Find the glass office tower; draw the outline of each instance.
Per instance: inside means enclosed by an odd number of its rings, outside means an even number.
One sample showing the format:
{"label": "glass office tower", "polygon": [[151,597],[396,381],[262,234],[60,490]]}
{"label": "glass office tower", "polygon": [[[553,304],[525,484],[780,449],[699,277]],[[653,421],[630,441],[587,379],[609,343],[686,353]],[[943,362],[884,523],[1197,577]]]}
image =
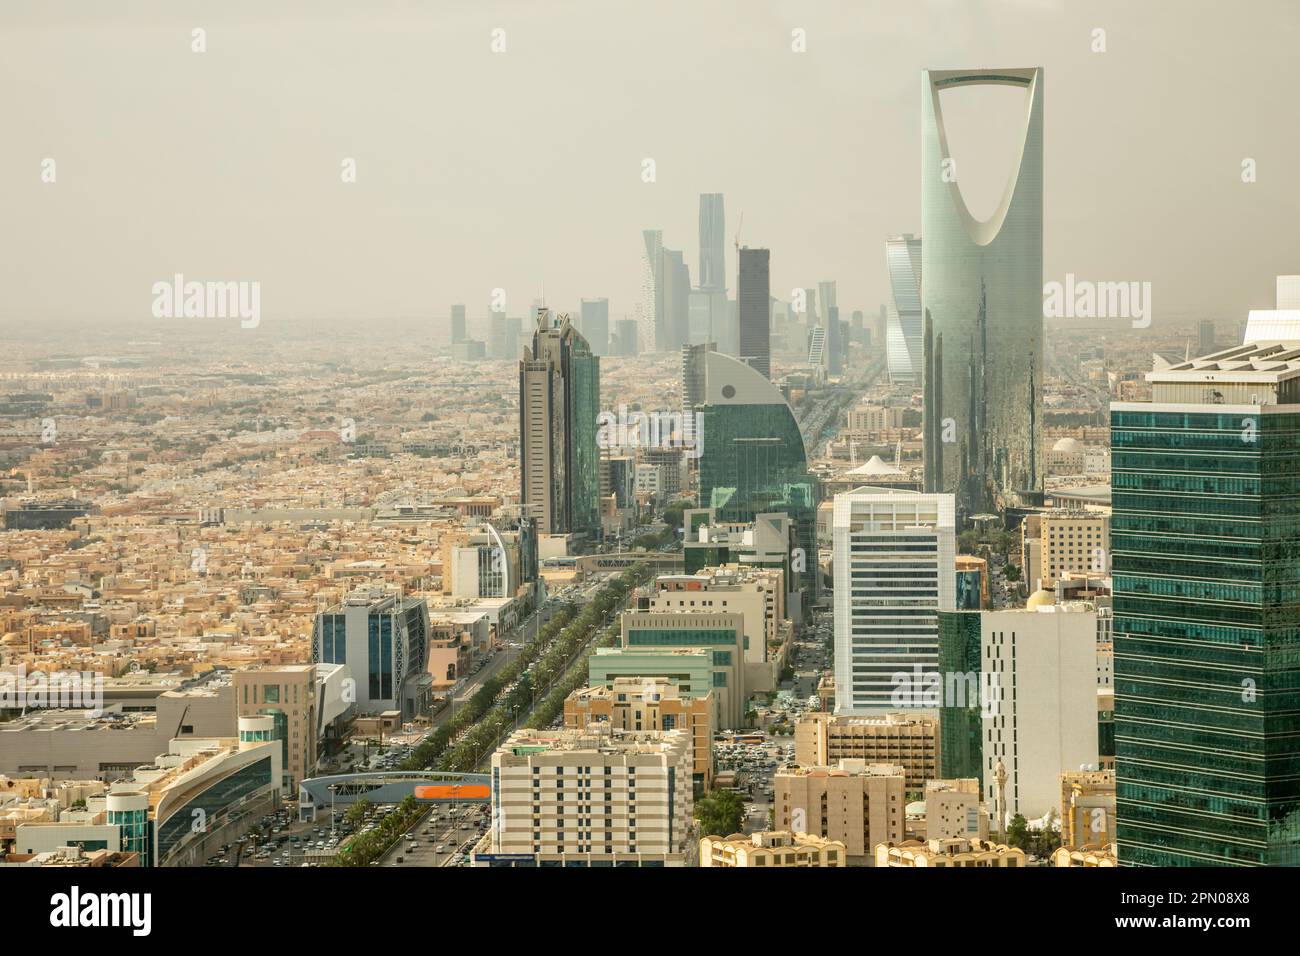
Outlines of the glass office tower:
{"label": "glass office tower", "polygon": [[596,435],[599,410],[599,358],[592,353],[585,338],[571,325],[566,315],[555,320],[545,310],[538,318],[531,349],[519,364],[521,501],[532,508],[541,534],[599,534],[599,468]]}
{"label": "glass office tower", "polygon": [[[922,77],[922,331],[926,491],[955,494],[960,515],[996,511],[1020,503],[1042,484],[1043,278],[1042,266],[1043,180],[1042,154],[1043,70],[1035,69],[924,71]],[[1019,160],[999,205],[988,221],[976,221],[965,204],[944,128],[940,98],[943,90],[985,85],[1010,86],[1025,90],[1025,123]]]}
{"label": "glass office tower", "polygon": [[886,240],[886,259],[890,282],[890,295],[886,324],[886,353],[889,380],[894,383],[919,384],[922,379],[922,325],[921,302],[922,242],[909,234]]}
{"label": "glass office tower", "polygon": [[1245,345],[1150,373],[1152,402],[1111,405],[1112,438],[1115,734],[1119,863],[1133,866],[1300,865],[1300,350],[1281,345]]}
{"label": "glass office tower", "polygon": [[800,586],[811,596],[817,589],[817,554],[815,538],[816,480],[809,472],[803,438],[793,414],[780,391],[756,369],[732,357],[713,351],[703,353],[705,376],[705,398],[701,407],[703,452],[699,462],[700,506],[712,508],[718,521],[753,522],[760,513],[785,512],[796,524],[796,537],[803,554],[792,571],[791,591]]}

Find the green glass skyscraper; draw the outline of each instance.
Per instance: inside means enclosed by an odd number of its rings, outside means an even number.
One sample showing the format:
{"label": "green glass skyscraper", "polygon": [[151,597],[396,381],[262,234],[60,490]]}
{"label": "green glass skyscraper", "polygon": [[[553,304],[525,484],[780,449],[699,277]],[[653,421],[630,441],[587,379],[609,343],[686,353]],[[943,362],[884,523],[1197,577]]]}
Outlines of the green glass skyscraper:
{"label": "green glass skyscraper", "polygon": [[532,508],[540,534],[583,534],[593,537],[599,534],[599,472],[596,434],[599,411],[599,358],[593,355],[585,338],[571,325],[566,315],[554,321],[545,309],[539,314],[531,348],[519,365],[520,397],[520,466],[522,503]]}
{"label": "green glass skyscraper", "polygon": [[1150,373],[1152,402],[1111,405],[1112,440],[1115,730],[1118,862],[1125,866],[1296,865],[1300,859],[1300,348],[1246,345]]}
{"label": "green glass skyscraper", "polygon": [[700,505],[712,508],[718,521],[753,522],[760,513],[785,512],[794,521],[801,554],[793,560],[791,590],[803,586],[811,596],[816,590],[817,553],[814,535],[816,483],[808,468],[803,438],[792,411],[778,388],[752,366],[719,352],[704,352],[705,392],[701,411]]}

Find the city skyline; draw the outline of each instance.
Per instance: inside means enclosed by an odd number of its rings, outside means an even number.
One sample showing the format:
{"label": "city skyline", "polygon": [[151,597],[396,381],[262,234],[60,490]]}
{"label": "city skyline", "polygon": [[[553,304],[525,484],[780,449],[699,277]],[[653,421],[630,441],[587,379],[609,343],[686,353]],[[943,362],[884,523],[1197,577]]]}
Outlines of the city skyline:
{"label": "city skyline", "polygon": [[[735,288],[734,237],[777,253],[774,295],[819,273],[839,281],[840,300],[871,312],[887,299],[889,279],[875,251],[884,237],[920,230],[915,78],[926,68],[1031,62],[1043,65],[1053,100],[1044,131],[1044,278],[1146,279],[1154,283],[1157,321],[1231,315],[1246,301],[1267,301],[1265,275],[1289,271],[1278,250],[1300,246],[1296,194],[1280,167],[1300,146],[1294,124],[1263,122],[1286,112],[1281,85],[1266,80],[1270,62],[1285,50],[1286,32],[1267,29],[1270,17],[1238,17],[1210,32],[1181,33],[1216,43],[1231,65],[1209,74],[1187,69],[1164,30],[1174,11],[1184,31],[1209,31],[1197,5],[1091,5],[1087,11],[1049,2],[966,5],[935,3],[912,11],[882,4],[858,24],[845,6],[728,15],[728,5],[688,13],[698,29],[668,37],[672,14],[630,10],[617,26],[595,16],[560,26],[529,10],[490,4],[479,13],[440,11],[436,34],[422,15],[394,4],[367,10],[363,26],[342,4],[270,13],[235,3],[217,13],[194,5],[141,6],[152,30],[130,31],[128,20],[101,13],[72,28],[68,5],[46,5],[14,14],[1,40],[4,68],[15,81],[31,80],[40,64],[60,64],[10,109],[16,146],[0,158],[0,199],[25,228],[0,241],[1,323],[29,317],[55,324],[148,318],[150,285],[177,272],[213,280],[261,281],[265,292],[263,327],[344,316],[383,322],[439,314],[434,302],[467,302],[471,316],[506,289],[506,311],[514,316],[545,286],[549,302],[574,305],[583,297],[609,297],[612,321],[634,315],[638,297],[638,232],[651,227],[697,263],[699,195],[715,190],[726,196],[727,288]],[[724,90],[739,81],[767,90],[767,115],[750,133],[731,109],[672,132],[639,80],[611,126],[614,93],[583,83],[578,65],[594,58],[614,75],[636,74],[641,58],[709,49],[713,84]],[[949,112],[964,189],[975,212],[992,207],[1010,164],[1015,120],[997,99],[963,103]],[[368,109],[401,75],[427,76],[427,90],[452,71],[472,80],[493,109],[439,97],[431,119],[401,128],[388,109]],[[167,93],[130,87],[137,109],[108,130],[100,116],[126,94],[132,73],[105,69],[107,51],[168,71]],[[543,142],[534,98],[573,102],[566,131],[584,138],[585,148],[523,148]],[[369,75],[324,75],[313,65],[346,43],[364,57],[385,50]],[[1185,240],[1205,229],[1232,236],[1259,270],[1234,268],[1204,245]],[[785,116],[824,130],[810,178],[796,137],[775,134]],[[1214,117],[1216,139],[1173,153],[1160,146]],[[302,50],[302,73],[287,85],[277,72],[286,45]],[[66,84],[79,70],[96,70],[97,83],[69,102]],[[193,119],[180,139],[166,130],[180,102]],[[207,53],[192,53],[190,31],[202,21],[208,31]],[[506,29],[506,52],[493,55],[491,30]],[[792,52],[792,29],[806,30],[807,52]],[[1105,53],[1092,53],[1092,30],[1107,30]],[[58,180],[41,182],[43,159],[55,159]],[[341,163],[356,160],[356,183],[341,182]],[[244,85],[214,84],[237,64]],[[429,263],[458,263],[455,275],[430,274]],[[656,182],[642,182],[642,160],[655,159]],[[864,42],[877,53],[868,66],[852,54]],[[763,155],[763,163],[736,169],[736,155]],[[1242,183],[1242,161],[1258,164],[1257,180]],[[119,42],[102,44],[93,28],[113,30]],[[1123,222],[1123,229],[1086,227],[1087,220]],[[302,120],[286,129],[280,111],[300,112]],[[720,52],[713,37],[741,31]],[[657,85],[685,83],[672,75],[655,76]],[[166,228],[168,248],[147,237]],[[262,101],[250,99],[247,84],[259,84]]]}

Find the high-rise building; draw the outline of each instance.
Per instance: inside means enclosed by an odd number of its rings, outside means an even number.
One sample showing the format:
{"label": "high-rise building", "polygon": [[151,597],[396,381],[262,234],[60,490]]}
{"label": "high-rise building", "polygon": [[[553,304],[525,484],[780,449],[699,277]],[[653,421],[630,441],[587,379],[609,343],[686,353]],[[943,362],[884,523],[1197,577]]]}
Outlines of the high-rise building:
{"label": "high-rise building", "polygon": [[581,333],[588,343],[593,354],[597,356],[609,354],[610,327],[609,320],[609,302],[607,298],[597,298],[595,299],[582,299],[580,305]]}
{"label": "high-rise building", "polygon": [[891,382],[903,384],[920,384],[922,380],[922,308],[921,303],[922,241],[908,234],[885,240],[886,261],[890,284],[890,296],[886,321],[886,351],[888,376]]}
{"label": "high-rise building", "polygon": [[833,281],[821,281],[819,285],[819,324],[824,330],[825,352],[825,367],[828,375],[840,375],[843,371],[843,345],[841,331],[839,324],[837,298],[837,284]]}
{"label": "high-rise building", "polygon": [[725,292],[726,286],[725,255],[725,219],[723,193],[706,193],[699,196],[699,263],[698,284],[699,290]]}
{"label": "high-rise building", "polygon": [[677,250],[663,249],[663,275],[664,341],[661,348],[675,350],[690,341],[690,303],[691,289],[689,269],[684,260],[682,252]]}
{"label": "high-rise building", "polygon": [[956,600],[954,503],[952,496],[864,487],[835,496],[832,519],[834,579],[834,661],[837,713],[860,713],[920,705],[920,687],[909,690],[924,673],[938,670],[938,613],[954,609]]}
{"label": "high-rise building", "polygon": [[514,359],[519,355],[521,334],[523,324],[521,319],[517,317],[507,317],[505,321],[505,341],[503,358]]}
{"label": "high-rise building", "polygon": [[455,344],[463,341],[467,338],[466,308],[463,304],[451,305],[451,343]]}
{"label": "high-rise building", "polygon": [[[662,230],[643,230],[642,286],[637,319],[639,341],[637,351],[644,349],[659,351],[667,346],[667,330],[665,322],[664,265]],[[636,352],[625,352],[621,354],[636,354]]]}
{"label": "high-rise building", "polygon": [[355,703],[359,713],[369,714],[398,710],[406,722],[429,710],[432,679],[427,670],[428,654],[429,615],[425,599],[404,598],[386,588],[362,588],[352,593],[339,604],[317,614],[312,636],[312,658],[313,662],[347,665],[355,682]]}
{"label": "high-rise building", "polygon": [[521,503],[533,510],[540,534],[598,534],[600,529],[598,455],[596,436],[599,407],[599,358],[591,353],[586,339],[574,329],[565,315],[554,321],[544,310],[538,319],[530,353],[519,363]]}
{"label": "high-rise building", "polygon": [[490,313],[489,320],[489,334],[487,344],[487,355],[494,359],[509,359],[514,357],[512,351],[507,348],[507,319],[505,313],[495,310]]}
{"label": "high-rise building", "polygon": [[631,319],[619,319],[614,324],[614,331],[611,339],[610,354],[622,357],[634,356],[640,353],[640,330],[637,320]]}
{"label": "high-rise building", "polygon": [[817,557],[815,538],[816,481],[808,471],[806,452],[799,426],[781,391],[753,367],[719,352],[705,352],[705,401],[700,407],[702,418],[702,453],[699,463],[700,506],[710,508],[719,522],[753,522],[761,513],[786,512],[796,525],[797,553],[791,565],[791,590],[805,589],[810,597],[816,593]]}
{"label": "high-rise building", "polygon": [[689,413],[704,402],[705,384],[704,354],[716,350],[716,345],[710,341],[696,345],[687,345],[682,347],[682,408]]}
{"label": "high-rise building", "polygon": [[739,276],[738,285],[740,358],[756,369],[766,378],[770,378],[770,251],[766,249],[753,249],[743,246],[739,251]]}
{"label": "high-rise building", "polygon": [[1059,804],[1059,774],[1098,762],[1097,626],[1095,609],[1083,602],[1038,605],[1032,597],[1026,610],[981,611],[982,673],[969,683],[988,690],[986,707],[982,708],[982,778],[988,805],[997,806],[997,783],[994,771],[1000,761],[1006,767],[1005,812],[1036,820]]}
{"label": "high-rise building", "polygon": [[1246,344],[1148,373],[1151,401],[1111,404],[1113,621],[1118,854],[1122,866],[1298,865],[1300,855],[1300,727],[1294,691],[1300,671],[1300,630],[1295,613],[1300,574],[1294,543],[1300,534],[1294,499],[1300,484],[1300,347]]}
{"label": "high-rise building", "polygon": [[[925,490],[955,494],[959,514],[990,512],[1019,503],[1042,485],[1043,283],[1042,254],[1043,207],[1043,70],[1032,68],[922,72],[922,269]],[[1023,144],[1007,190],[993,216],[980,223],[970,213],[962,196],[944,125],[940,97],[947,90],[991,84],[1023,89],[1026,107]]]}
{"label": "high-rise building", "polygon": [[1215,351],[1215,328],[1212,320],[1206,319],[1200,321],[1198,328],[1198,355],[1206,355]]}

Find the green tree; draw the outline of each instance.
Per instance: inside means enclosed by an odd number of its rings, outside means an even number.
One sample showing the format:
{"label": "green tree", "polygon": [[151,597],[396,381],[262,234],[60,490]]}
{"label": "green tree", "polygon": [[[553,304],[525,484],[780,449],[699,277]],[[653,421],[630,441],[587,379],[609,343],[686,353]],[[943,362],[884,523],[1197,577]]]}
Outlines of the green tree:
{"label": "green tree", "polygon": [[1026,818],[1021,814],[1014,814],[1007,828],[1007,844],[1026,852],[1031,852],[1030,846],[1031,836]]}
{"label": "green tree", "polygon": [[695,817],[699,822],[702,834],[707,835],[726,836],[740,831],[743,824],[745,812],[744,804],[740,796],[729,790],[715,790],[695,804]]}

